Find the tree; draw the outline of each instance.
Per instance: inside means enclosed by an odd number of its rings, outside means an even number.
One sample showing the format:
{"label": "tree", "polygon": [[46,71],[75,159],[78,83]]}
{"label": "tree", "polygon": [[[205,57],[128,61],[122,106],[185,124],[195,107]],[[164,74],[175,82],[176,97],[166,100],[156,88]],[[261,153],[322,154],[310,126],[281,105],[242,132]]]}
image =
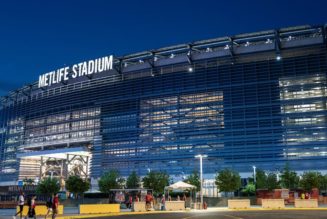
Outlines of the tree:
{"label": "tree", "polygon": [[262,189],[267,188],[267,177],[265,171],[261,170],[262,169],[257,169],[256,172],[256,181],[255,186],[256,184],[256,189]]}
{"label": "tree", "polygon": [[289,167],[288,163],[287,163],[284,168],[282,172],[281,173],[280,180],[281,178],[280,183],[282,187],[283,188],[292,189],[296,189],[298,187],[299,183],[299,177],[298,177],[296,172],[295,171],[291,171]]}
{"label": "tree", "polygon": [[241,179],[239,173],[230,169],[224,169],[217,173],[215,180],[215,183],[218,189],[223,192],[233,192],[241,187]]}
{"label": "tree", "polygon": [[122,188],[123,181],[119,174],[120,173],[116,170],[110,170],[110,171],[103,174],[98,182],[98,185],[101,192],[110,194],[109,193],[111,188],[112,189],[117,189]]}
{"label": "tree", "polygon": [[319,190],[322,191],[322,190],[326,192],[327,192],[327,174],[323,175],[320,175],[319,180]]}
{"label": "tree", "polygon": [[242,191],[244,194],[249,195],[254,195],[256,191],[254,183],[250,182],[251,183],[248,183],[244,189]]}
{"label": "tree", "polygon": [[128,178],[127,177],[126,185],[128,189],[132,189],[139,188],[141,183],[140,178],[136,173],[135,171],[132,171]]}
{"label": "tree", "polygon": [[90,188],[90,183],[86,180],[84,180],[78,176],[70,176],[66,181],[66,189],[74,194],[76,198],[78,194],[82,194]]}
{"label": "tree", "polygon": [[279,183],[277,180],[277,175],[274,173],[269,173],[267,177],[267,183],[266,181],[267,188],[270,192],[271,191],[274,189],[280,188]]}
{"label": "tree", "polygon": [[41,180],[37,186],[36,190],[37,194],[41,194],[50,195],[56,193],[58,193],[60,190],[60,186],[59,182],[56,178],[52,178],[48,177]]}
{"label": "tree", "polygon": [[309,192],[313,189],[311,188],[319,188],[320,186],[320,182],[321,174],[318,172],[304,172],[300,181],[300,185],[305,191]]}
{"label": "tree", "polygon": [[189,175],[185,181],[183,181],[192,185],[196,186],[196,191],[200,191],[200,188],[201,184],[198,171],[193,171],[193,173]]}
{"label": "tree", "polygon": [[144,188],[153,189],[153,192],[156,196],[164,192],[164,187],[169,185],[169,176],[168,174],[164,172],[151,171],[142,179],[143,183],[143,186]]}
{"label": "tree", "polygon": [[275,173],[271,172],[272,173],[267,173],[263,170],[259,169],[257,169],[256,174],[256,189],[267,189],[270,191],[274,190],[272,189],[280,188],[279,181],[277,180],[277,176]]}

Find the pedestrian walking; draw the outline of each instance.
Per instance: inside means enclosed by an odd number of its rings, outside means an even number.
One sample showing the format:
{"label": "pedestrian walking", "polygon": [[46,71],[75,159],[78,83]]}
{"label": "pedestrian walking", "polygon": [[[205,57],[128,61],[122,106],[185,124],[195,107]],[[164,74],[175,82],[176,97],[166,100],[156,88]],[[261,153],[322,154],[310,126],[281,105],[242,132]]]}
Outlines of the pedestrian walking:
{"label": "pedestrian walking", "polygon": [[132,208],[133,198],[131,194],[130,193],[128,203],[130,210]]}
{"label": "pedestrian walking", "polygon": [[55,192],[52,204],[52,219],[55,219],[58,213],[59,201],[58,194],[56,193]]}
{"label": "pedestrian walking", "polygon": [[161,210],[166,210],[165,207],[165,194],[163,194],[161,200]]}
{"label": "pedestrian walking", "polygon": [[20,194],[18,198],[17,206],[19,207],[19,211],[13,216],[13,219],[16,219],[16,217],[19,213],[20,215],[20,219],[22,219],[23,215],[22,217],[24,205],[25,200],[24,199],[24,194],[21,190],[20,193]]}
{"label": "pedestrian walking", "polygon": [[45,219],[46,219],[48,215],[52,214],[52,206],[54,195],[52,194],[53,195],[49,196],[46,202],[47,212],[45,216]]}
{"label": "pedestrian walking", "polygon": [[32,218],[36,219],[36,214],[35,210],[36,204],[36,196],[34,195],[30,198],[32,199],[28,199],[28,207],[29,207],[27,216],[28,218]]}

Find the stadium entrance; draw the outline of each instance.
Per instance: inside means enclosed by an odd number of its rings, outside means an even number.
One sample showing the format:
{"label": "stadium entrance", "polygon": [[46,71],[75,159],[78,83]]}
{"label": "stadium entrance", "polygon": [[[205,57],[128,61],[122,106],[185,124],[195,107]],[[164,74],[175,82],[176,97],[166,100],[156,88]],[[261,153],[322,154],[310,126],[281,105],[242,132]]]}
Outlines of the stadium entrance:
{"label": "stadium entrance", "polygon": [[65,181],[69,176],[73,175],[77,175],[84,179],[88,178],[89,174],[89,166],[91,155],[88,149],[84,147],[77,147],[75,148],[67,148],[52,150],[38,151],[27,153],[21,154],[18,156],[21,160],[19,170],[19,179],[33,178],[36,180],[42,180],[43,178],[50,177],[57,178],[63,190],[65,186]]}

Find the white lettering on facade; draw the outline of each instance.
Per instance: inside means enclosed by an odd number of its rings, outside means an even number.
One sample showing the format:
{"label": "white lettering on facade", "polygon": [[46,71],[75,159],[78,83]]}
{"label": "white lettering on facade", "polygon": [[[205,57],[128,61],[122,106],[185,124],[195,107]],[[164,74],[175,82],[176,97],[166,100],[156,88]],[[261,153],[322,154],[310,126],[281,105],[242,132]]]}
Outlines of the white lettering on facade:
{"label": "white lettering on facade", "polygon": [[72,73],[73,71],[72,75],[72,78],[76,78],[78,76],[78,72],[77,71],[78,65],[76,64],[74,64],[72,68]]}
{"label": "white lettering on facade", "polygon": [[76,64],[75,64],[71,67],[66,67],[55,70],[57,71],[52,71],[39,76],[39,81],[38,86],[39,88],[49,86],[65,81],[69,80],[71,78],[75,79],[76,78],[82,76],[93,75],[91,74],[99,73],[113,69],[113,55],[109,56]]}

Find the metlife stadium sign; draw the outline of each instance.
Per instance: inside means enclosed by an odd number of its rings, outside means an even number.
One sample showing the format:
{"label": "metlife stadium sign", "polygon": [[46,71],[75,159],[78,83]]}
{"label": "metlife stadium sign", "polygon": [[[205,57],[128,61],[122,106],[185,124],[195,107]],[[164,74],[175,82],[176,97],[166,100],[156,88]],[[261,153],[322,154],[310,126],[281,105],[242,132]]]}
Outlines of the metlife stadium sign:
{"label": "metlife stadium sign", "polygon": [[58,69],[57,70],[46,73],[39,76],[39,80],[38,87],[40,88],[49,86],[65,81],[69,80],[71,78],[77,78],[83,76],[88,76],[94,74],[103,72],[108,70],[112,70],[113,66],[113,57],[112,55],[104,57],[79,63],[74,65],[70,67],[66,67]]}

